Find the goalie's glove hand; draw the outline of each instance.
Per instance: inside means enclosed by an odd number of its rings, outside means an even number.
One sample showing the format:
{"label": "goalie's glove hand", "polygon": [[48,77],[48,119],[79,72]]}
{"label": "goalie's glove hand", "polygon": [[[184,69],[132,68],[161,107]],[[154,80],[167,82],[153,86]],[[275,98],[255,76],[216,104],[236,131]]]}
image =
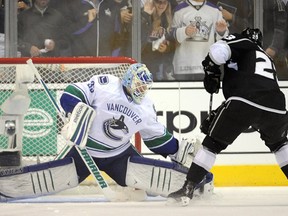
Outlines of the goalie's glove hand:
{"label": "goalie's glove hand", "polygon": [[214,63],[209,56],[208,54],[205,59],[202,62],[203,68],[205,73],[204,82],[204,86],[206,91],[211,94],[220,92],[219,91],[220,85],[220,79],[221,75],[220,66]]}

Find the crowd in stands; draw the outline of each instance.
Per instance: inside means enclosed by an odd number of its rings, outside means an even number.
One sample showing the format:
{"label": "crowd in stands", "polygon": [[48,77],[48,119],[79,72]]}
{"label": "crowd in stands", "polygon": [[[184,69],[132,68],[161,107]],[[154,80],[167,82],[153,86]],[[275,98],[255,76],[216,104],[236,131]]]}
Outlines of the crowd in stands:
{"label": "crowd in stands", "polygon": [[[146,64],[153,74],[155,81],[178,80],[182,81],[189,80],[202,80],[204,73],[201,63],[211,44],[232,32],[240,32],[247,27],[254,27],[254,0],[141,0],[141,61]],[[22,57],[38,57],[85,56],[132,56],[132,23],[133,19],[132,6],[132,0],[23,0],[18,2],[18,49]],[[287,20],[287,0],[264,0],[264,43],[263,47],[271,57],[277,60],[281,58],[288,77],[287,66]],[[4,0],[2,0],[0,10],[0,50],[4,31]],[[269,24],[273,20],[273,27]],[[4,54],[0,52],[1,57]]]}
{"label": "crowd in stands", "polygon": [[288,0],[264,0],[263,3],[264,7],[263,10],[264,14],[263,19],[263,23],[267,23],[267,25],[264,25],[263,32],[264,38],[264,42],[263,46],[268,55],[273,58],[277,69],[278,79],[287,79],[288,75],[288,59],[287,61],[288,55],[288,34],[287,36],[288,28]]}

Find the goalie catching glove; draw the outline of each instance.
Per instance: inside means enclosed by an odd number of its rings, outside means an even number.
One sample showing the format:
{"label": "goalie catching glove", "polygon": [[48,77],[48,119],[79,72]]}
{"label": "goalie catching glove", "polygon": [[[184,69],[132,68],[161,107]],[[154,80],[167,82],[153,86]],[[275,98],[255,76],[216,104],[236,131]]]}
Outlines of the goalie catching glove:
{"label": "goalie catching glove", "polygon": [[219,91],[220,85],[220,77],[221,75],[220,66],[214,63],[211,59],[209,55],[207,55],[205,59],[205,60],[202,61],[203,68],[205,73],[204,82],[204,86],[207,92],[211,94],[220,92]]}
{"label": "goalie catching glove", "polygon": [[179,145],[178,151],[173,155],[169,155],[172,160],[173,161],[174,161],[181,164],[182,165],[189,168],[192,163],[195,156],[199,149],[202,148],[202,142],[197,138],[194,138],[190,139],[182,139]]}
{"label": "goalie catching glove", "polygon": [[86,145],[89,130],[90,130],[92,122],[95,117],[96,113],[94,109],[86,104],[81,102],[79,102],[74,108],[69,121],[63,128],[61,133],[64,137],[67,140],[73,143],[74,144],[79,145],[80,148],[84,148]]}

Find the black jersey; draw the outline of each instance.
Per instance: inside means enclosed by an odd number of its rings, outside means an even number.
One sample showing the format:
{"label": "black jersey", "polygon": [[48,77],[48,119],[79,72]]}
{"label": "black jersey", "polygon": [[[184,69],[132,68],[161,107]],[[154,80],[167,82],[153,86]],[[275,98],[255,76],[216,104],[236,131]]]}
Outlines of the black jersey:
{"label": "black jersey", "polygon": [[222,39],[224,41],[229,45],[231,56],[224,66],[224,75],[222,84],[224,97],[227,99],[233,96],[237,96],[256,103],[263,106],[276,109],[283,110],[286,108],[284,95],[280,90],[277,79],[275,66],[272,59],[268,56],[262,48],[248,38],[246,38],[239,34],[234,34]]}

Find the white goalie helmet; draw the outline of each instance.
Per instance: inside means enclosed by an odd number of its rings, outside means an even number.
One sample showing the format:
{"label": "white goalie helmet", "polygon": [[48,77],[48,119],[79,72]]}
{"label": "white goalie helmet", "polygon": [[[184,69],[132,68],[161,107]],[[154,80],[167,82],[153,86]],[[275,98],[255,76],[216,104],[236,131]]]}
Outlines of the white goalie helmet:
{"label": "white goalie helmet", "polygon": [[152,87],[153,79],[152,75],[148,68],[147,68],[145,64],[137,63],[135,63],[130,66],[127,71],[124,75],[122,81],[122,85],[126,87],[127,91],[130,93],[133,100],[136,104],[140,104],[150,88]]}

